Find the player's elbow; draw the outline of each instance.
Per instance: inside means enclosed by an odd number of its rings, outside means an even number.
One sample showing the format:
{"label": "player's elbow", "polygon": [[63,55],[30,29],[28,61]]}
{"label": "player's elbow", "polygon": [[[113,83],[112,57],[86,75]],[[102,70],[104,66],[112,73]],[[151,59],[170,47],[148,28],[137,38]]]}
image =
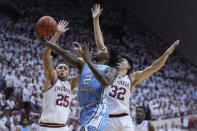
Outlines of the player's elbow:
{"label": "player's elbow", "polygon": [[105,87],[111,85],[113,82],[113,80],[107,79],[106,78],[104,85]]}

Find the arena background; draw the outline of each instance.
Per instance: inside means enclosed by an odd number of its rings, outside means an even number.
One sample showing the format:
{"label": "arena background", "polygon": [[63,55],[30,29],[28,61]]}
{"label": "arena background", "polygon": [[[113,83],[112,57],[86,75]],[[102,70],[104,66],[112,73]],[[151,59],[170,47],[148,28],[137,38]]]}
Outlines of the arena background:
{"label": "arena background", "polygon": [[[20,118],[27,116],[30,118],[30,124],[35,131],[37,130],[39,117],[42,105],[41,90],[43,85],[44,75],[42,64],[42,55],[44,47],[36,39],[34,32],[35,24],[40,17],[47,15],[54,17],[56,21],[64,19],[70,22],[69,26],[70,30],[61,37],[57,44],[66,49],[72,50],[71,44],[74,40],[80,42],[89,41],[93,50],[95,49],[95,45],[91,13],[90,9],[95,3],[99,3],[104,10],[100,18],[101,29],[103,33],[106,46],[112,45],[119,48],[119,51],[127,53],[131,55],[134,61],[134,67],[133,71],[141,70],[148,66],[164,52],[175,40],[180,39],[182,43],[169,58],[162,69],[136,87],[132,93],[131,102],[131,115],[135,120],[135,107],[141,105],[146,106],[150,111],[150,118],[157,131],[177,130],[195,130],[196,126],[197,102],[197,52],[196,37],[196,33],[197,10],[195,6],[197,2],[193,0],[189,1],[179,0],[170,1],[170,0],[161,1],[149,0],[132,0],[118,1],[102,0],[98,1],[80,0],[59,0],[55,1],[39,0],[29,1],[31,0],[9,0],[5,1],[1,0],[0,3],[0,67],[1,71],[0,76],[0,93],[1,119],[0,124],[1,128],[7,126],[10,130],[20,124]],[[68,123],[70,131],[79,130],[79,110],[77,101],[76,88],[70,105],[71,111],[69,117]],[[53,57],[56,65],[59,61],[63,61],[61,57],[53,53]],[[71,76],[77,75],[77,71],[71,68]]]}

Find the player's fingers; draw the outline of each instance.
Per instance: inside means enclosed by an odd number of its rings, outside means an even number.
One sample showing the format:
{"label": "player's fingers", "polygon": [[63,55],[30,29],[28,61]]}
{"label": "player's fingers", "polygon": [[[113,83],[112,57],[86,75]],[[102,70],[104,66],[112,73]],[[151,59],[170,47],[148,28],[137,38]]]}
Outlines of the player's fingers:
{"label": "player's fingers", "polygon": [[66,21],[63,23],[64,27],[64,28],[70,23]]}
{"label": "player's fingers", "polygon": [[100,4],[98,4],[98,8],[100,9]]}
{"label": "player's fingers", "polygon": [[63,23],[64,27],[65,27],[68,22],[67,22],[65,19]]}
{"label": "player's fingers", "polygon": [[59,25],[61,25],[61,19],[58,24]]}
{"label": "player's fingers", "polygon": [[62,20],[62,21],[61,25],[64,26],[65,20]]}
{"label": "player's fingers", "polygon": [[180,44],[180,40],[177,40],[176,43],[176,45],[179,45]]}
{"label": "player's fingers", "polygon": [[96,3],[94,6],[94,11],[96,8]]}
{"label": "player's fingers", "polygon": [[66,27],[65,32],[69,30],[69,28],[67,28]]}
{"label": "player's fingers", "polygon": [[88,51],[88,44],[85,42],[84,41],[85,45],[85,50]]}
{"label": "player's fingers", "polygon": [[85,42],[84,43],[86,52],[87,50],[87,43]]}
{"label": "player's fingers", "polygon": [[93,8],[91,8],[92,14],[94,12]]}
{"label": "player's fingers", "polygon": [[101,8],[100,13],[102,13],[103,9],[102,10]]}
{"label": "player's fingers", "polygon": [[60,26],[61,25],[62,25],[64,21],[65,20],[61,20]]}
{"label": "player's fingers", "polygon": [[89,48],[90,50],[90,45],[88,41],[87,46],[87,50],[90,51]]}

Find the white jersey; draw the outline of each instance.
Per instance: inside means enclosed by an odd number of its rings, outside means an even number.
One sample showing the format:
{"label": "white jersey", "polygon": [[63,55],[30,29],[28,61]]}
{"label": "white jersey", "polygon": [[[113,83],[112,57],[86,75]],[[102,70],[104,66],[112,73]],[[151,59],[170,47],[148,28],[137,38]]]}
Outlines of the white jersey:
{"label": "white jersey", "polygon": [[45,90],[43,90],[43,108],[40,120],[39,119],[40,123],[48,123],[61,124],[65,124],[67,121],[68,116],[69,112],[69,106],[71,98],[71,87],[69,82],[67,81],[63,81],[57,80],[51,87]]}
{"label": "white jersey", "polygon": [[113,84],[106,88],[104,98],[104,104],[105,102],[108,106],[109,110],[109,114],[118,114],[125,113],[130,114],[130,101],[131,91],[130,93],[131,82],[130,77],[128,75],[124,76],[123,77],[118,75],[114,81]]}
{"label": "white jersey", "polygon": [[133,121],[133,126],[135,131],[149,131],[148,126],[148,121],[144,120],[141,124],[137,124],[136,121]]}

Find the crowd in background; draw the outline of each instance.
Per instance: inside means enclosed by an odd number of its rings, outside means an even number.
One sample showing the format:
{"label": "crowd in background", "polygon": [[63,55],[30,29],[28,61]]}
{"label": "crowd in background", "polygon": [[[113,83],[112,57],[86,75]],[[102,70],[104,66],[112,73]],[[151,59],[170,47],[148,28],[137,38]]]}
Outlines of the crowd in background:
{"label": "crowd in background", "polygon": [[[13,18],[5,13],[0,13],[0,71],[0,125],[12,128],[16,127],[23,116],[28,116],[35,131],[37,130],[39,117],[42,107],[42,88],[45,78],[42,63],[42,57],[44,46],[35,39],[34,28],[35,24],[39,18],[45,15],[49,15],[53,17],[58,21],[64,19],[70,22],[69,25],[70,31],[65,33],[60,39],[57,44],[65,49],[72,50],[72,42],[75,41],[81,42],[86,41],[90,42],[93,50],[95,50],[95,45],[91,13],[92,2],[84,1],[51,1],[43,0],[27,1],[18,0],[12,2],[20,11],[20,18]],[[135,119],[135,107],[137,106],[144,105],[150,109],[152,120],[155,120],[187,115],[197,113],[197,85],[197,67],[192,64],[182,56],[176,50],[169,58],[163,68],[152,76],[140,84],[132,91],[131,104],[131,116]],[[172,42],[162,40],[155,34],[148,30],[139,23],[136,18],[125,10],[110,3],[110,5],[103,3],[104,10],[100,18],[101,29],[103,34],[105,43],[107,46],[118,47],[119,51],[129,54],[132,58],[134,62],[134,67],[133,71],[142,70],[151,64],[155,60],[160,57]],[[77,94],[77,88],[75,88],[70,105],[70,113],[68,123],[70,131],[79,130],[79,110]],[[55,65],[62,60],[62,57],[52,53],[53,58]],[[77,73],[77,71],[71,67],[70,75],[74,77]]]}

